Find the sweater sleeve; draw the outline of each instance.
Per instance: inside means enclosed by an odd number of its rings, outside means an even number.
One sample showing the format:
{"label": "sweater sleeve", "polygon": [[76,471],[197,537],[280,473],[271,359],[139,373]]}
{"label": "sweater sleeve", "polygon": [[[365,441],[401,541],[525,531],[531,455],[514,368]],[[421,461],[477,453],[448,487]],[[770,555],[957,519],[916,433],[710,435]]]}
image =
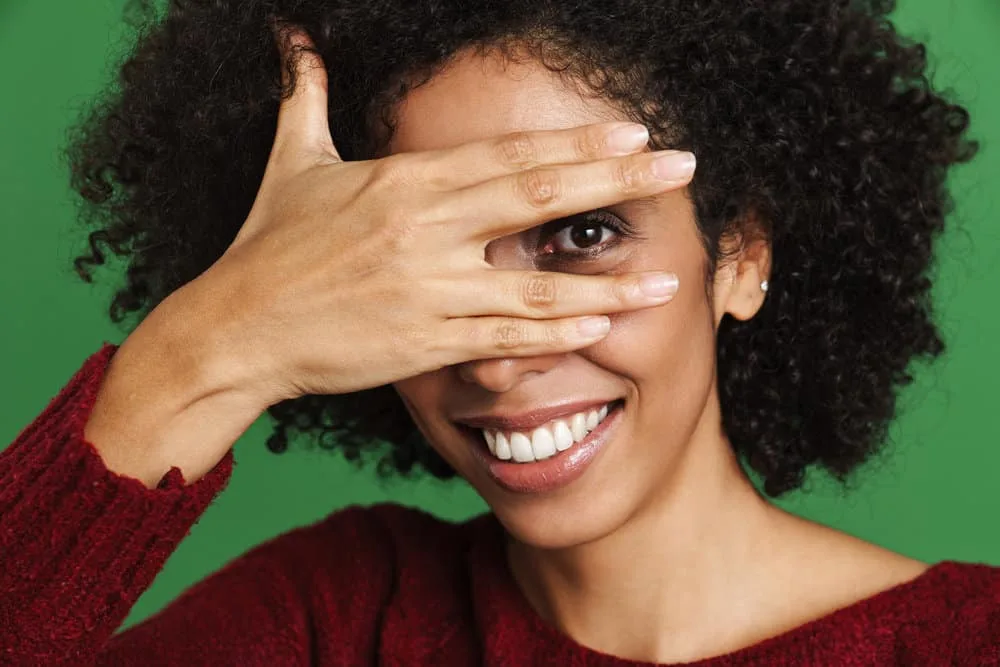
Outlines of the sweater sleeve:
{"label": "sweater sleeve", "polygon": [[[179,467],[171,468],[156,489],[150,489],[137,480],[108,470],[94,447],[82,437],[104,373],[117,347],[107,344],[90,358],[34,421],[0,455],[0,665],[88,665],[106,662],[100,657],[117,627],[203,512],[228,482],[233,466],[232,450],[205,476],[187,486]],[[184,637],[184,641],[196,641],[198,637]]]}

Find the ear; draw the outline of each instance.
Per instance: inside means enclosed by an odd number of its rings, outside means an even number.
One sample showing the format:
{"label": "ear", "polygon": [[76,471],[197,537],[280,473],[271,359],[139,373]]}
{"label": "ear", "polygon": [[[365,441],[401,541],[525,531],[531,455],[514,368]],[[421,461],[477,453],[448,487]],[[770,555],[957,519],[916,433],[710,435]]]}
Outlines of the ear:
{"label": "ear", "polygon": [[715,323],[717,327],[726,313],[739,320],[749,320],[757,313],[764,302],[766,293],[762,286],[763,282],[769,280],[771,267],[771,250],[769,238],[763,233],[754,233],[753,236],[742,235],[725,237],[720,241],[723,259],[717,268],[714,285]]}

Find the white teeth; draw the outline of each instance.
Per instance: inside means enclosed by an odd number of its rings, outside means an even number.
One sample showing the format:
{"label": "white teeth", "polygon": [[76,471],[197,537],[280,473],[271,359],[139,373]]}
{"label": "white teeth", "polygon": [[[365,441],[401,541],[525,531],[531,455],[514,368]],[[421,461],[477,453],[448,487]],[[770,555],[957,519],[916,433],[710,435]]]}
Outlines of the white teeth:
{"label": "white teeth", "polygon": [[516,432],[511,434],[510,441],[510,447],[512,455],[514,461],[519,462],[528,462],[534,460],[534,455],[531,446],[531,442],[528,437],[521,433]]}
{"label": "white teeth", "polygon": [[539,427],[532,433],[531,442],[535,460],[542,460],[550,457],[556,454],[557,450],[553,434],[546,427]]}
{"label": "white teeth", "polygon": [[501,431],[496,434],[496,448],[495,455],[502,460],[510,460],[512,457],[511,449],[507,438]]}
{"label": "white teeth", "polygon": [[557,421],[553,430],[555,445],[557,451],[564,451],[568,449],[573,445],[574,441],[573,435],[570,429],[564,421]]}
{"label": "white teeth", "polygon": [[502,460],[513,460],[520,463],[544,460],[570,448],[576,443],[580,442],[604,420],[609,413],[609,407],[606,405],[598,410],[577,413],[568,418],[553,421],[547,425],[538,427],[529,434],[518,432],[505,433],[495,430],[483,429],[483,436],[491,454]]}

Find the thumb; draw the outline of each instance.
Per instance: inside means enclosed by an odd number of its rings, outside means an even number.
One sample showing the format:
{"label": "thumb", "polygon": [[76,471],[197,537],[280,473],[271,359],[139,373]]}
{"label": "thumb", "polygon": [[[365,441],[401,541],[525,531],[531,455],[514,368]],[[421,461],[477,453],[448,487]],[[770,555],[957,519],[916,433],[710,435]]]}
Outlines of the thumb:
{"label": "thumb", "polygon": [[295,83],[290,96],[282,100],[279,110],[275,143],[275,149],[295,155],[319,153],[337,160],[341,159],[329,132],[327,108],[328,104],[328,82],[325,66],[312,41],[302,28],[275,20],[274,28],[282,65],[282,81],[286,91],[290,82]]}

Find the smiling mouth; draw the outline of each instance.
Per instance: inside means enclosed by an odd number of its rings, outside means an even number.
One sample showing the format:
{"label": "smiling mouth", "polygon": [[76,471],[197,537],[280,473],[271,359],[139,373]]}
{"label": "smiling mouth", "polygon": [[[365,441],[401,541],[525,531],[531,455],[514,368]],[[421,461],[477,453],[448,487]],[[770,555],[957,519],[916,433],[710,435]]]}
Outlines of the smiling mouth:
{"label": "smiling mouth", "polygon": [[496,460],[511,463],[528,464],[549,459],[576,446],[587,439],[591,432],[595,430],[616,410],[625,403],[621,398],[599,406],[587,409],[555,419],[532,429],[520,431],[511,429],[477,428],[458,423],[458,428],[485,444],[489,452]]}
{"label": "smiling mouth", "polygon": [[[577,413],[566,413],[558,409],[541,410],[514,418],[492,417],[472,418],[469,423],[453,422],[471,447],[472,459],[491,480],[504,491],[520,495],[542,495],[556,492],[578,480],[621,431],[625,416],[625,399],[619,399],[604,403],[578,404]],[[554,413],[560,416],[549,421],[541,421]]]}

